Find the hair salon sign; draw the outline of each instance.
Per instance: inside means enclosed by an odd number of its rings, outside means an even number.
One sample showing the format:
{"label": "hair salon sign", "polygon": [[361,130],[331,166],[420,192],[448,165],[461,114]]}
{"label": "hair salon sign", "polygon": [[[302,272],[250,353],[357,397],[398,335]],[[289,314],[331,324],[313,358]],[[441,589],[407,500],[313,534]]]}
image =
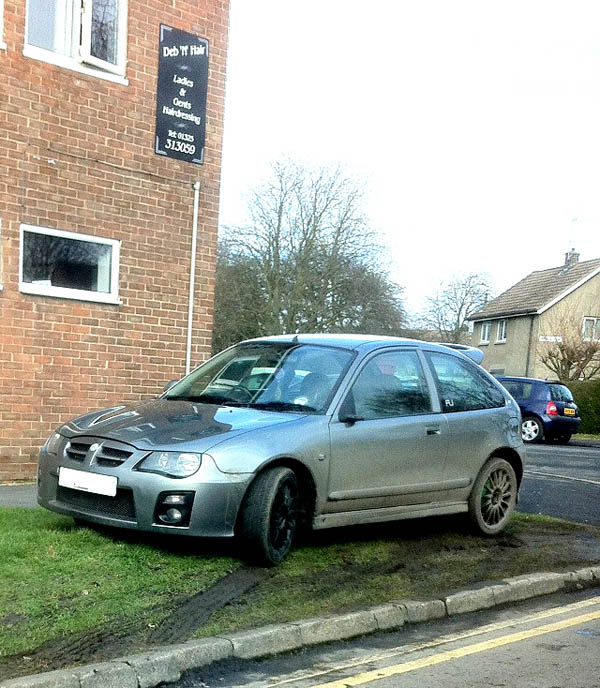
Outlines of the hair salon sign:
{"label": "hair salon sign", "polygon": [[199,164],[203,164],[205,141],[209,46],[207,40],[183,31],[161,25],[160,30],[157,95],[155,150],[157,154]]}

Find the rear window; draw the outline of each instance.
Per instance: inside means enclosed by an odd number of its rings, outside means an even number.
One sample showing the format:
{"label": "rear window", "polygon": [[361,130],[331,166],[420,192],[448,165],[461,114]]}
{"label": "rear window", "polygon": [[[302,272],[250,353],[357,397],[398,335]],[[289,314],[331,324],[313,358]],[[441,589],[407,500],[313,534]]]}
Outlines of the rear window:
{"label": "rear window", "polygon": [[569,389],[563,385],[557,384],[549,384],[551,397],[552,401],[567,402],[573,402],[573,397]]}

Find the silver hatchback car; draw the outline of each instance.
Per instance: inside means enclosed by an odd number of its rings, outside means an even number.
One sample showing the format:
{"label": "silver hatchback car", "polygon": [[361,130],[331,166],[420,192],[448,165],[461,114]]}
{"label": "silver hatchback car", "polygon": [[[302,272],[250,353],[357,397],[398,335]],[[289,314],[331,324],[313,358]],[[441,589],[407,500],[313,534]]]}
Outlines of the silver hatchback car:
{"label": "silver hatchback car", "polygon": [[251,560],[272,566],[286,557],[298,527],[322,528],[466,512],[480,532],[491,536],[503,530],[513,511],[524,469],[519,407],[505,389],[473,361],[480,352],[398,338],[336,335],[291,335],[248,340],[223,351],[168,388],[160,398],[129,406],[120,406],[86,414],[58,428],[41,450],[38,473],[38,503],[46,508],[89,522],[153,532],[216,537],[239,536]]}

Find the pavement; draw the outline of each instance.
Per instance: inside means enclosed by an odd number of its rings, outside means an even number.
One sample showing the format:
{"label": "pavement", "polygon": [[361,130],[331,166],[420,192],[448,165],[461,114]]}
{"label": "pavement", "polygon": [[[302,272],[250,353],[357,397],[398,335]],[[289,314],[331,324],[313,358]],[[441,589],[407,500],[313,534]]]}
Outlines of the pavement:
{"label": "pavement", "polygon": [[324,616],[295,622],[273,625],[225,635],[156,648],[150,651],[99,663],[8,680],[0,684],[1,688],[152,688],[160,684],[178,681],[184,672],[227,659],[256,659],[281,653],[300,650],[324,643],[343,640],[381,631],[397,630],[406,624],[421,623],[559,592],[578,590],[588,587],[600,587],[600,565],[564,573],[537,573],[501,580],[493,584],[472,587],[438,599],[413,601],[401,600],[351,613]]}
{"label": "pavement", "polygon": [[[227,659],[256,659],[281,653],[300,650],[324,643],[344,640],[377,632],[397,630],[406,624],[420,623],[521,601],[543,595],[600,586],[600,565],[563,573],[545,572],[504,579],[488,585],[477,585],[437,599],[421,600],[396,600],[386,604],[350,613],[339,614],[268,626],[240,632],[155,648],[149,651],[98,663],[7,680],[0,684],[0,688],[152,688],[163,683],[178,681],[184,672]],[[35,484],[0,485],[0,506],[35,507]],[[579,440],[572,445],[582,446]],[[593,446],[600,446],[600,442],[594,442]]]}

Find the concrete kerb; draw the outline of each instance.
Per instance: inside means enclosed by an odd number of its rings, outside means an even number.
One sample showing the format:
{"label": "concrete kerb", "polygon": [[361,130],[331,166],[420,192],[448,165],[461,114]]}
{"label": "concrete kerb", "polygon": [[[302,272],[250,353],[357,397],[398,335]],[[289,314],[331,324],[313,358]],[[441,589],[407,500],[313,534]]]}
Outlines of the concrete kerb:
{"label": "concrete kerb", "polygon": [[421,601],[398,601],[357,612],[328,616],[269,626],[219,637],[189,641],[180,645],[163,647],[147,652],[106,662],[3,681],[0,688],[152,688],[164,682],[176,681],[186,671],[229,658],[254,659],[300,649],[327,642],[343,640],[379,631],[387,631],[399,628],[406,623],[418,623],[519,601],[564,590],[568,591],[600,585],[600,565],[563,573],[535,573],[502,580],[496,583],[457,592],[440,599]]}

